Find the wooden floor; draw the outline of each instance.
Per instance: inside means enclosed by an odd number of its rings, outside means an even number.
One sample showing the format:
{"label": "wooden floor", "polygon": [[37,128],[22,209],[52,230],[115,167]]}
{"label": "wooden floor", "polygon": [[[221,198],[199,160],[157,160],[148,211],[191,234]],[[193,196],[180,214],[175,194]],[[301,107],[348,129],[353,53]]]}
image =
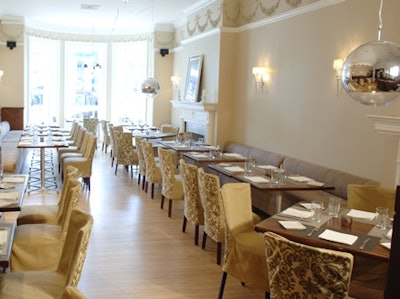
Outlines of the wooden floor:
{"label": "wooden floor", "polygon": [[[182,233],[183,202],[174,203],[172,217],[168,219],[166,209],[160,210],[160,187],[156,187],[155,199],[151,199],[150,193],[146,194],[137,183],[136,174],[132,179],[121,165],[116,176],[110,165],[109,155],[101,151],[100,146],[95,155],[92,178],[92,190],[83,194],[79,207],[91,213],[94,217],[94,223],[83,273],[78,287],[89,298],[97,299],[140,298],[217,298],[222,268],[216,264],[216,244],[209,239],[206,249],[194,245],[193,236],[193,227],[188,224],[186,233]],[[264,292],[245,287],[235,278],[228,276],[224,298],[264,298]],[[35,192],[26,195],[24,204],[51,204],[57,201],[58,195],[54,190],[41,193]],[[6,213],[7,222],[15,220],[17,213]]]}

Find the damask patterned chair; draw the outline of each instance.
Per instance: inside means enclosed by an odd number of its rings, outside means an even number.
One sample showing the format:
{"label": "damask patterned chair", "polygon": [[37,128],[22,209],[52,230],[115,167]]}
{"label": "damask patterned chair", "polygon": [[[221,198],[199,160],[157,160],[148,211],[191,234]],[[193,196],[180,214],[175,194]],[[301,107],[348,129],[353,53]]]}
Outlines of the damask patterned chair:
{"label": "damask patterned chair", "polygon": [[68,191],[63,213],[59,224],[49,224],[43,223],[18,225],[15,230],[10,260],[11,270],[13,272],[55,269],[57,265],[69,226],[72,211],[77,205],[81,197],[82,185],[78,180],[72,179],[68,181]]}
{"label": "damask patterned chair", "polygon": [[64,291],[62,295],[61,299],[87,299],[87,297],[75,287],[69,286],[67,286]]}
{"label": "damask patterned chair", "polygon": [[180,161],[184,198],[184,217],[183,221],[182,232],[186,232],[186,228],[187,220],[195,226],[195,230],[194,241],[195,245],[198,245],[199,233],[199,226],[204,224],[204,210],[201,201],[200,197],[197,171],[198,173],[198,166],[186,163],[185,160],[181,159]]}
{"label": "damask patterned chair", "polygon": [[139,162],[138,156],[136,151],[133,145],[132,138],[132,134],[129,132],[116,132],[116,140],[118,149],[117,158],[116,156],[115,174],[117,174],[118,165],[124,165],[126,169],[130,166],[131,170],[131,177],[133,174],[133,165],[138,166]]}
{"label": "damask patterned chair", "polygon": [[102,151],[104,150],[105,153],[107,153],[108,146],[109,146],[111,142],[110,135],[109,135],[107,123],[109,123],[105,120],[100,120],[102,132],[103,137],[102,146]]}
{"label": "damask patterned chair", "polygon": [[61,255],[55,269],[51,270],[43,271],[11,272],[0,275],[0,298],[5,299],[32,299],[61,298],[66,287],[70,286],[76,288],[80,279],[87,251],[91,231],[93,224],[93,217],[86,213],[75,208],[72,212],[68,231],[66,235]]}
{"label": "damask patterned chair", "polygon": [[110,129],[110,135],[112,147],[112,149],[110,153],[111,157],[111,167],[113,167],[114,161],[116,159],[118,152],[118,147],[115,133],[118,132],[123,132],[123,126],[111,126]]}
{"label": "damask patterned chair", "polygon": [[184,200],[182,177],[178,174],[176,174],[176,165],[173,164],[173,156],[175,155],[175,151],[170,150],[160,147],[158,149],[158,154],[160,163],[160,167],[162,176],[162,188],[161,209],[163,209],[164,201],[166,198],[169,202],[168,211],[168,217],[171,217],[172,211],[172,205],[173,201],[180,200]]}
{"label": "damask patterned chair", "polygon": [[[160,131],[163,133],[171,133],[177,135],[179,132],[179,127],[175,126],[171,124],[165,123],[160,126]],[[176,136],[172,137],[168,137],[162,139],[164,140],[176,140]]]}
{"label": "damask patterned chair", "polygon": [[142,188],[143,190],[145,186],[146,174],[146,165],[143,152],[142,138],[136,136],[134,137],[135,141],[136,148],[138,159],[139,164],[138,179],[138,184],[140,184],[142,178]]}
{"label": "damask patterned chair", "polygon": [[83,127],[89,132],[96,136],[97,136],[97,132],[99,120],[96,118],[83,118]]}
{"label": "damask patterned chair", "polygon": [[269,289],[268,274],[265,253],[264,235],[256,232],[255,233],[252,209],[250,184],[246,183],[229,183],[222,186],[221,193],[225,216],[226,225],[225,234],[225,248],[224,261],[222,269],[223,271],[220,288],[219,299],[223,298],[223,294],[226,280],[228,274],[240,280],[244,285],[260,289],[266,292],[266,298],[269,298]]}
{"label": "damask patterned chair", "polygon": [[348,298],[348,292],[353,264],[353,256],[349,253],[320,248],[309,246],[291,241],[270,231],[265,234],[265,249],[268,272],[271,299],[290,298],[310,298],[314,299],[337,298]]}
{"label": "damask patterned chair", "polygon": [[142,145],[142,149],[145,162],[146,166],[146,173],[145,192],[147,193],[148,189],[148,185],[151,184],[151,197],[153,200],[154,196],[154,188],[155,184],[157,184],[161,185],[162,183],[162,176],[160,167],[156,164],[152,143],[147,141],[143,139],[141,143]]}
{"label": "damask patterned chair", "polygon": [[66,169],[66,175],[62,187],[59,202],[55,205],[47,205],[43,204],[33,205],[24,205],[18,215],[17,220],[17,225],[40,223],[56,224],[61,225],[64,211],[64,207],[66,203],[67,199],[68,189],[70,179],[78,179],[78,170],[71,166]]}
{"label": "damask patterned chair", "polygon": [[209,237],[217,243],[217,264],[221,266],[222,254],[222,245],[225,240],[225,223],[221,197],[220,192],[220,181],[218,176],[205,172],[203,168],[198,168],[198,180],[199,192],[204,214],[204,228],[202,245],[202,249],[205,249],[207,237]]}

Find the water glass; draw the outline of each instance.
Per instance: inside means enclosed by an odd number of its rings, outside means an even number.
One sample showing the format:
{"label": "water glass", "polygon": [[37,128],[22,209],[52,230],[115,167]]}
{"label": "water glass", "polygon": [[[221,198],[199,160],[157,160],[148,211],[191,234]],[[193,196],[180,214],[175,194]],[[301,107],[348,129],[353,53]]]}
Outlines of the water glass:
{"label": "water glass", "polygon": [[389,209],[385,207],[377,207],[376,209],[377,217],[377,221],[376,226],[379,228],[384,229],[388,228],[389,223]]}
{"label": "water glass", "polygon": [[4,167],[3,163],[0,163],[0,179],[2,179],[3,175]]}
{"label": "water glass", "polygon": [[245,176],[248,175],[252,175],[253,170],[255,166],[255,161],[253,160],[255,159],[249,158],[245,160]]}
{"label": "water glass", "polygon": [[314,221],[318,223],[321,222],[321,218],[324,206],[322,201],[312,201],[311,204],[311,210],[313,213],[312,217],[312,221]]}
{"label": "water glass", "polygon": [[337,197],[330,197],[329,200],[329,208],[328,206],[329,215],[332,216],[336,218],[339,216],[340,208],[341,199]]}
{"label": "water glass", "polygon": [[272,170],[272,174],[271,181],[278,184],[284,183],[283,182],[286,175],[286,170],[281,168],[277,168]]}

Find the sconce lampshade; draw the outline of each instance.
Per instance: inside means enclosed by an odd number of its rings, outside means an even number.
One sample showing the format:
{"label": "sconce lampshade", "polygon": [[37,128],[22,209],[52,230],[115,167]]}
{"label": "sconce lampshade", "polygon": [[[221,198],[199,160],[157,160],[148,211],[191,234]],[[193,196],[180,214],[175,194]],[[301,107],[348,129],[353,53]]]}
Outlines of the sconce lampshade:
{"label": "sconce lampshade", "polygon": [[342,83],[347,93],[355,100],[362,104],[372,106],[381,106],[391,104],[400,94],[400,47],[392,42],[388,42],[374,41],[361,45],[348,55],[343,64],[342,73]]}
{"label": "sconce lampshade", "polygon": [[142,84],[141,88],[143,93],[145,93],[154,96],[158,94],[160,90],[160,86],[159,82],[155,79],[150,77],[151,78],[147,78]]}

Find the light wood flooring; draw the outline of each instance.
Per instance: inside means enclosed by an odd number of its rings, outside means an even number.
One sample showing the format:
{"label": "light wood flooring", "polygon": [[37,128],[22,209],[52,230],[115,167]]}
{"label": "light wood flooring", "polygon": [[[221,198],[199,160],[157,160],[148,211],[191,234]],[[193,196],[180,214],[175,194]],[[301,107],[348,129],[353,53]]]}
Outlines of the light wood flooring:
{"label": "light wood flooring", "polygon": [[[212,240],[208,240],[206,250],[194,245],[194,227],[188,224],[186,233],[182,233],[183,202],[174,203],[172,218],[167,217],[167,204],[162,211],[160,205],[160,186],[156,187],[155,197],[151,200],[150,193],[145,193],[137,183],[136,173],[132,179],[121,165],[116,176],[111,166],[109,154],[102,153],[100,145],[94,157],[91,192],[84,191],[79,207],[91,213],[95,219],[85,264],[78,288],[89,298],[97,299],[140,298],[168,298],[172,299],[187,298],[217,298],[221,275],[221,267],[216,264],[216,245]],[[235,278],[228,276],[224,298],[264,298],[264,292],[245,287]],[[54,190],[45,192],[33,192],[25,197],[24,204],[54,204],[59,196]],[[7,222],[14,221],[17,213],[6,213]]]}

